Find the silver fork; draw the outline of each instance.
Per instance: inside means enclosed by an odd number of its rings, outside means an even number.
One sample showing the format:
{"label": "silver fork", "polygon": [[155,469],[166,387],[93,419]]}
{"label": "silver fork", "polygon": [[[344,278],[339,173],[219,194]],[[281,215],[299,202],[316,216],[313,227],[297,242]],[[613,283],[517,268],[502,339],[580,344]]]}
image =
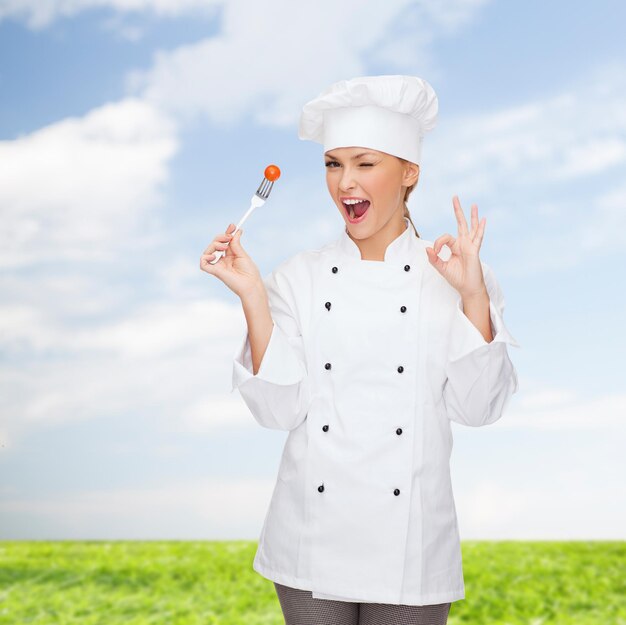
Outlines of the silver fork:
{"label": "silver fork", "polygon": [[[234,235],[240,228],[255,209],[263,205],[268,198],[273,187],[274,181],[270,181],[264,176],[263,180],[255,193],[252,197],[250,207],[243,216],[232,233]],[[226,252],[226,250],[218,250],[214,259],[210,261],[210,264],[216,264]],[[226,241],[226,245],[229,245],[230,241]]]}

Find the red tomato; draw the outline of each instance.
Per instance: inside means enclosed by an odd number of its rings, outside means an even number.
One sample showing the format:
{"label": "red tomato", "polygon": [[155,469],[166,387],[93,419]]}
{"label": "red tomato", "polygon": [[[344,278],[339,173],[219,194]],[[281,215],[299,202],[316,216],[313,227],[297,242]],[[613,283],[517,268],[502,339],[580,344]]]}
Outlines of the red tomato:
{"label": "red tomato", "polygon": [[275,165],[270,165],[266,167],[264,174],[269,181],[275,181],[280,177],[281,173],[279,168]]}

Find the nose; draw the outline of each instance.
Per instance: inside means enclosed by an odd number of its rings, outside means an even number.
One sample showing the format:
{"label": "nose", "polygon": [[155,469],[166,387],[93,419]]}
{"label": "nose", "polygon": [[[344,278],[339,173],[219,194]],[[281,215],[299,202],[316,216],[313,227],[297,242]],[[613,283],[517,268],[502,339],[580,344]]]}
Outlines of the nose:
{"label": "nose", "polygon": [[344,168],[344,171],[340,179],[339,187],[341,191],[346,192],[350,189],[354,188],[353,176],[350,168]]}

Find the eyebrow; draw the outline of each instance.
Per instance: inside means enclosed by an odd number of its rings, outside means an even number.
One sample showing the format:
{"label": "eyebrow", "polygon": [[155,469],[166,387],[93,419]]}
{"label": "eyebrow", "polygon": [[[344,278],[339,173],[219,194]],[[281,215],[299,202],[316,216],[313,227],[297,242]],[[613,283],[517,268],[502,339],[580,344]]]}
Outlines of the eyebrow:
{"label": "eyebrow", "polygon": [[[365,155],[366,155],[370,154],[375,156],[377,155],[373,152],[362,152],[352,157],[352,160],[355,160]],[[335,156],[330,154],[326,154],[325,156],[332,159],[336,160],[340,160],[339,158]]]}

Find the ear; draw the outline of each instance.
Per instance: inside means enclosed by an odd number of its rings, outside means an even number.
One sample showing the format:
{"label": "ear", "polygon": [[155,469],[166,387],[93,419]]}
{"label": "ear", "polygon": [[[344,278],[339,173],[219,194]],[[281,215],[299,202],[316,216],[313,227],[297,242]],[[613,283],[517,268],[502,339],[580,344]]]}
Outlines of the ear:
{"label": "ear", "polygon": [[404,174],[403,185],[408,187],[413,185],[417,183],[419,177],[420,169],[418,164],[407,161],[405,164],[405,169]]}

